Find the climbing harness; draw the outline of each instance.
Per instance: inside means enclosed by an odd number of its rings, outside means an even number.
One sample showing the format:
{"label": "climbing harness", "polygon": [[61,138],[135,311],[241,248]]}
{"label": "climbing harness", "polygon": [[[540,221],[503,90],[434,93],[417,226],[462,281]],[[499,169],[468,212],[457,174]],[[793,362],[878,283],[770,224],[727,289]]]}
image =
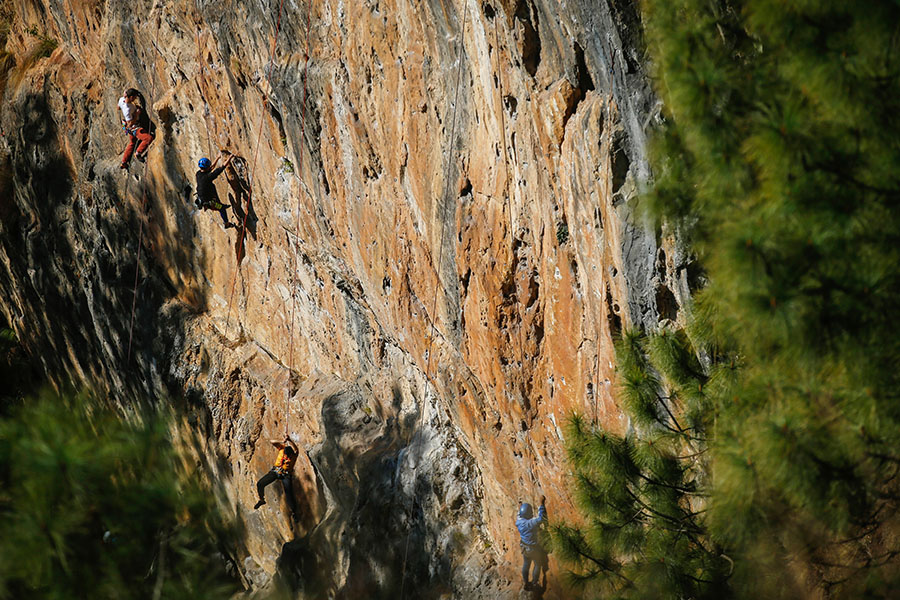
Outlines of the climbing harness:
{"label": "climbing harness", "polygon": [[206,202],[202,201],[198,196],[195,201],[196,207],[203,209],[215,210],[217,211],[232,206],[229,204],[224,204],[219,201],[214,200]]}
{"label": "climbing harness", "polygon": [[[232,303],[237,275],[240,270],[240,263],[243,256],[243,246],[246,233],[246,225],[250,207],[253,199],[255,180],[254,176],[256,163],[259,153],[259,149],[264,121],[264,116],[268,108],[269,93],[265,93],[263,100],[263,110],[260,118],[254,158],[250,171],[250,189],[247,196],[247,207],[239,236],[239,243],[237,251],[237,257],[238,261],[232,279],[229,296],[225,331],[226,337],[229,328]],[[275,34],[271,48],[265,75],[266,80],[271,90],[271,83],[270,78],[272,65],[274,60],[274,54],[281,28],[282,20],[282,12],[284,0],[280,0],[279,5]]]}
{"label": "climbing harness", "polygon": [[[447,161],[444,173],[446,180],[443,196],[444,199],[448,196],[450,188],[450,167],[455,141],[462,67],[463,61],[463,49],[468,13],[468,3],[464,1],[464,13],[457,51],[457,75],[450,140],[450,150],[447,154]],[[441,286],[437,285],[435,291],[431,313],[431,329],[428,346],[425,358],[425,379],[426,391],[428,382],[431,378],[430,370],[437,319],[436,313],[438,298],[438,290]],[[401,576],[400,600],[404,598],[406,568],[408,559],[409,543],[412,531],[411,523],[406,538]],[[440,284],[440,268],[443,254],[444,238],[444,226],[438,214],[440,225],[439,247],[435,272],[438,284]],[[416,429],[420,429],[424,418],[425,410],[424,402],[425,398],[423,392],[423,403]],[[411,428],[407,436],[407,447],[411,446],[412,430]],[[418,464],[413,464],[413,484],[415,487],[415,474]]]}
{"label": "climbing harness", "polygon": [[[146,207],[147,201],[147,186],[146,179],[148,164],[145,159],[144,163],[143,174],[141,178],[142,196],[139,218],[139,237],[135,270],[135,276],[133,292],[133,298],[129,328],[129,336],[126,363],[130,362],[131,353],[133,338],[133,331],[138,293],[138,287],[140,267],[140,262],[143,239],[144,226],[144,217],[143,213]],[[156,25],[156,32],[154,42],[154,50],[159,51],[158,43],[159,31],[161,27],[161,18],[157,14]],[[151,74],[150,81],[150,87],[148,91],[150,98],[155,97],[154,92],[155,87],[154,83],[154,79]],[[146,101],[147,106],[143,107],[146,112],[149,121],[149,113],[150,101]],[[126,180],[125,197],[127,198],[128,183]]]}

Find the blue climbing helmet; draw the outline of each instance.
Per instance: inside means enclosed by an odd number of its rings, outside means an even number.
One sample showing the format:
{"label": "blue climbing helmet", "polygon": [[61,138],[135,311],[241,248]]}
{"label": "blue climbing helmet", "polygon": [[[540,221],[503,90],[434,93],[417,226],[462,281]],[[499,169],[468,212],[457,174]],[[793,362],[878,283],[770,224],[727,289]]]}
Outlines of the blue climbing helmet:
{"label": "blue climbing helmet", "polygon": [[533,515],[533,511],[532,506],[528,503],[524,503],[519,507],[518,518],[531,519]]}
{"label": "blue climbing helmet", "polygon": [[198,161],[198,165],[200,169],[205,169],[211,166],[211,162],[208,158],[204,157]]}

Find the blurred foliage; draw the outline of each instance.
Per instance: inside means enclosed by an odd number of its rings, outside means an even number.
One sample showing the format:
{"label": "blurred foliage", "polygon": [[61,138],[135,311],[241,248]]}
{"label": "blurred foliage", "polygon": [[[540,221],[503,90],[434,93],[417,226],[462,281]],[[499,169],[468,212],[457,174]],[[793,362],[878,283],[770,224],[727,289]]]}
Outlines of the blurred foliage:
{"label": "blurred foliage", "polygon": [[[703,500],[676,497],[660,500],[697,514],[688,519],[699,531],[693,547],[678,536],[665,538],[672,555],[685,554],[674,571],[665,569],[665,587],[647,577],[633,579],[634,597],[704,597],[718,589],[720,564],[702,557],[720,551],[734,562],[728,594],[751,598],[890,598],[899,587],[900,417],[900,341],[894,321],[900,301],[900,10],[896,2],[648,0],[642,4],[648,48],[664,110],[664,124],[655,136],[652,161],[656,180],[643,201],[645,212],[678,231],[694,250],[708,281],[696,294],[682,342],[684,351],[698,358],[691,370],[707,383],[690,399],[667,355],[655,349],[655,335],[640,343],[648,367],[636,378],[621,347],[618,353],[625,404],[634,424],[633,437],[607,442],[621,445],[627,460],[605,464],[617,486],[633,486],[645,477],[659,478],[658,465],[634,460],[675,422],[703,431],[702,454],[694,461],[674,460],[677,486],[693,481]],[[665,536],[659,519],[648,519],[628,546],[616,538],[590,545],[594,558],[615,560],[622,575],[660,554],[654,536]],[[578,479],[591,472],[578,458],[585,437],[609,435],[582,429],[569,437]],[[615,528],[620,522],[582,502],[588,528],[604,516]],[[672,389],[681,402],[666,423],[661,401]],[[692,576],[709,581],[691,590],[672,576],[693,569]],[[663,457],[684,456],[684,447],[667,445]],[[616,506],[618,499],[607,490],[599,500]],[[584,576],[583,560],[572,569]],[[688,481],[676,471],[695,473]],[[615,586],[624,597],[629,585]]]}
{"label": "blurred foliage", "polygon": [[176,450],[185,443],[173,436],[173,420],[165,414],[126,416],[108,402],[83,393],[60,396],[46,391],[19,404],[13,415],[0,422],[0,599],[103,598],[115,599],[148,598],[206,599],[229,598],[241,588],[227,571],[228,561],[219,548],[235,534],[219,513],[213,491],[203,483],[206,478]]}

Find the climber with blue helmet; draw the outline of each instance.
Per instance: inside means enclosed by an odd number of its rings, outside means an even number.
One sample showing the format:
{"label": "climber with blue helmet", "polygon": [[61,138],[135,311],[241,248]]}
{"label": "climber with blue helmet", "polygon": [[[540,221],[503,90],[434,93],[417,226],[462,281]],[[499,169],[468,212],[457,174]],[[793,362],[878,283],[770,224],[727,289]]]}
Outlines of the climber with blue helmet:
{"label": "climber with blue helmet", "polygon": [[234,159],[233,154],[222,152],[229,155],[222,166],[216,168],[221,156],[216,158],[212,163],[206,156],[197,161],[199,169],[196,174],[197,191],[197,204],[199,208],[219,211],[224,223],[225,229],[238,227],[229,221],[226,210],[230,205],[221,203],[214,181]]}
{"label": "climber with blue helmet", "polygon": [[[516,523],[520,536],[520,546],[523,557],[522,575],[526,590],[544,589],[538,582],[542,572],[544,575],[544,587],[546,583],[546,572],[548,568],[548,560],[547,553],[540,542],[539,535],[541,526],[546,520],[547,515],[545,505],[545,497],[542,495],[537,517],[533,517],[533,509],[529,503],[520,503]],[[534,563],[531,581],[529,583],[529,572],[532,562]]]}

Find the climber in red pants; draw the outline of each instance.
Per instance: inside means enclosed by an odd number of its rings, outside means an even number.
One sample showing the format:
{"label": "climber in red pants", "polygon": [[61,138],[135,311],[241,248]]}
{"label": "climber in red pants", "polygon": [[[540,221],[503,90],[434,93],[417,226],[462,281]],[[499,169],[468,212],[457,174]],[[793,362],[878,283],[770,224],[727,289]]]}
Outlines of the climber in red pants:
{"label": "climber in red pants", "polygon": [[155,137],[152,132],[149,117],[143,107],[136,104],[136,100],[141,99],[141,104],[146,105],[140,93],[136,89],[128,88],[119,100],[118,105],[122,112],[122,124],[123,128],[129,136],[129,141],[124,152],[120,168],[127,169],[129,165],[132,155],[136,148],[135,156],[141,163],[145,160],[147,149]]}

